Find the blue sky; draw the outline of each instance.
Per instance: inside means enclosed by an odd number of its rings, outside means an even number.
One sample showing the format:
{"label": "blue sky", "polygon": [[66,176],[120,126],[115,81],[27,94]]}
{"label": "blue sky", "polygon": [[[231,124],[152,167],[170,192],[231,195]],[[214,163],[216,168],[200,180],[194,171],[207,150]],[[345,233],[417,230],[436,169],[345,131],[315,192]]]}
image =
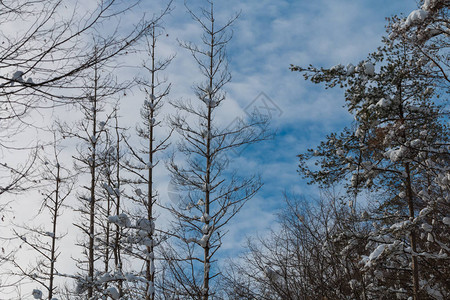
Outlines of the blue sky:
{"label": "blue sky", "polygon": [[[234,256],[240,252],[247,236],[261,235],[275,226],[276,214],[284,206],[283,193],[288,192],[307,197],[318,197],[318,188],[307,186],[297,172],[297,154],[318,144],[328,133],[339,130],[350,123],[352,119],[344,109],[343,90],[326,90],[303,80],[299,73],[289,71],[290,64],[306,66],[310,64],[327,67],[339,64],[358,63],[381,44],[381,37],[385,33],[386,17],[396,14],[408,15],[416,6],[415,0],[317,0],[313,1],[261,0],[223,0],[216,2],[216,20],[220,23],[239,11],[240,15],[233,27],[234,35],[228,46],[228,52],[232,81],[226,86],[227,98],[216,119],[225,127],[238,116],[245,116],[245,110],[262,92],[282,110],[271,118],[271,128],[278,133],[275,138],[247,148],[233,159],[232,167],[236,167],[242,175],[257,173],[261,174],[264,185],[259,192],[242,210],[228,226],[229,233],[225,238],[221,255]],[[163,25],[168,36],[161,36],[157,51],[163,56],[177,55],[164,74],[173,85],[170,99],[193,98],[192,85],[202,81],[198,69],[189,53],[178,46],[177,39],[198,42],[202,32],[187,13],[182,0],[174,0],[174,10],[164,18]],[[124,126],[135,127],[143,97],[138,90],[121,99],[121,113]],[[122,79],[129,79],[139,74],[138,66],[145,57],[141,54],[128,57],[118,76]],[[164,202],[168,197],[169,177],[160,164],[156,185]],[[71,272],[70,254],[74,252],[72,230],[68,228],[69,236],[62,248],[67,258],[67,272]],[[143,1],[136,15],[146,10],[150,14],[161,9],[163,1]],[[202,0],[190,0],[189,4],[194,10],[206,2]],[[121,21],[122,27],[131,26],[137,18],[128,18]],[[164,113],[169,114],[173,112],[167,107]],[[258,99],[255,105],[262,103]]]}
{"label": "blue sky", "polygon": [[[283,193],[288,192],[307,197],[318,197],[318,189],[307,185],[297,173],[297,154],[318,144],[328,133],[340,130],[353,120],[343,107],[343,90],[326,90],[303,80],[299,73],[289,71],[290,64],[306,66],[310,64],[327,67],[339,64],[358,63],[381,44],[381,38],[385,32],[386,18],[395,14],[407,14],[417,6],[414,0],[321,0],[311,1],[229,0],[215,2],[216,21],[223,22],[239,11],[240,15],[233,26],[233,38],[227,47],[232,81],[226,86],[227,98],[217,117],[218,122],[226,126],[237,116],[245,116],[244,108],[251,104],[262,91],[281,109],[282,115],[273,116],[270,127],[278,133],[274,139],[246,148],[232,163],[242,174],[261,173],[264,185],[256,197],[249,201],[228,228],[229,232],[224,242],[223,255],[234,255],[241,251],[246,236],[264,233],[275,225],[276,212],[284,207]],[[160,38],[159,53],[166,56],[177,54],[165,74],[173,86],[170,99],[193,99],[192,84],[203,81],[196,65],[189,53],[178,46],[177,40],[199,42],[201,30],[187,13],[182,0],[174,0],[174,10],[162,20],[167,35]],[[142,98],[137,94],[122,100],[122,116],[133,126]],[[163,169],[157,183],[163,202],[167,197],[169,178]],[[143,11],[158,11],[158,6],[153,1],[141,3]],[[207,1],[192,0],[187,2],[194,11]],[[131,65],[138,65],[143,57],[136,56],[126,62]],[[133,77],[137,70],[129,69],[126,73]]]}
{"label": "blue sky", "polygon": [[[223,248],[227,254],[234,255],[239,252],[246,236],[263,233],[275,224],[276,214],[284,205],[283,195],[285,191],[308,197],[318,197],[318,188],[307,186],[297,172],[297,154],[316,145],[328,133],[339,130],[350,123],[352,119],[344,109],[343,90],[326,90],[303,80],[299,73],[289,72],[289,64],[306,66],[310,64],[327,67],[339,64],[358,63],[381,44],[381,38],[385,32],[386,18],[394,14],[407,14],[417,6],[414,0],[363,0],[359,1],[341,0],[297,1],[233,1],[217,2],[217,20],[222,21],[240,11],[240,16],[233,26],[234,36],[228,46],[228,51],[232,81],[226,87],[228,99],[219,116],[220,122],[231,122],[236,115],[243,115],[243,110],[263,91],[282,111],[281,116],[273,116],[271,126],[277,133],[275,139],[247,148],[234,161],[242,173],[259,172],[265,184],[256,197],[249,202],[231,224]],[[187,52],[177,47],[175,39],[199,41],[200,30],[187,14],[182,1],[175,1],[175,10],[163,20],[169,37],[164,42],[164,48],[178,54],[167,72],[169,80],[174,84],[172,97],[190,98],[192,83],[201,81],[194,63]],[[205,1],[187,1],[194,10]]]}

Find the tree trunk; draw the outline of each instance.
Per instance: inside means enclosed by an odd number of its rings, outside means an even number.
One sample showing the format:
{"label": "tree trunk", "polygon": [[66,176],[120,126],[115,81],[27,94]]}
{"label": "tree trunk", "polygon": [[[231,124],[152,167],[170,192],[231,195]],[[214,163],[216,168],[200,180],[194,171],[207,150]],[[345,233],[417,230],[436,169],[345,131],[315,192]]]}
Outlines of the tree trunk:
{"label": "tree trunk", "polygon": [[[90,194],[89,231],[88,259],[88,280],[90,281],[88,287],[88,299],[93,296],[94,266],[94,246],[95,224],[95,196],[96,174],[96,141],[92,140],[92,152],[91,150],[92,160],[90,166],[91,175]],[[97,73],[97,69],[98,68],[94,67],[94,93],[92,102],[93,108],[93,114],[92,136],[96,137],[97,133],[96,129],[97,107],[97,86],[98,82]]]}
{"label": "tree trunk", "polygon": [[[412,276],[413,286],[413,300],[419,300],[419,279],[418,260],[416,255],[417,243],[416,236],[416,232],[413,227],[410,234],[410,240],[412,252],[411,259]],[[409,212],[409,218],[412,222],[415,216],[414,211],[414,205],[412,188],[411,184],[410,169],[409,163],[405,163],[405,170],[407,175],[406,182],[406,188],[408,204]]]}

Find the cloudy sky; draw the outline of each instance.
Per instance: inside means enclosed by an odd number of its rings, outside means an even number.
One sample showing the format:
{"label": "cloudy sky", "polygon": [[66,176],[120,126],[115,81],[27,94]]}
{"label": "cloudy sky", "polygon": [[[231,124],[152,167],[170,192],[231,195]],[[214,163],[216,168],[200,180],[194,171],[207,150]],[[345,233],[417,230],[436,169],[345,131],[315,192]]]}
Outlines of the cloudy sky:
{"label": "cloudy sky", "polygon": [[[291,0],[252,0],[242,1],[232,0],[216,2],[217,22],[224,21],[236,13],[241,12],[233,27],[233,38],[227,46],[232,80],[226,87],[228,98],[219,116],[220,122],[231,122],[235,117],[244,115],[244,109],[257,107],[263,112],[271,112],[271,128],[278,133],[274,139],[245,149],[235,160],[235,165],[240,167],[241,172],[256,172],[262,175],[264,185],[256,197],[249,202],[231,224],[223,250],[232,256],[239,252],[247,235],[261,234],[274,225],[276,212],[284,206],[283,193],[288,192],[307,197],[318,197],[317,189],[307,186],[298,174],[296,155],[309,148],[313,147],[330,132],[339,130],[351,122],[351,118],[343,107],[343,90],[326,90],[303,80],[299,73],[289,71],[290,64],[305,66],[312,64],[318,66],[330,67],[337,64],[356,64],[381,45],[381,38],[385,33],[386,18],[395,14],[407,14],[417,6],[414,0],[359,0],[319,0],[313,1]],[[162,39],[162,53],[176,53],[176,57],[166,72],[173,85],[172,98],[189,98],[192,94],[191,84],[201,81],[197,67],[187,51],[179,48],[175,39],[198,42],[201,32],[199,28],[187,13],[182,1],[175,1],[172,13],[163,20],[167,36]],[[187,1],[193,10],[201,6],[204,1]],[[163,190],[166,183],[163,179],[159,187]]]}
{"label": "cloudy sky", "polygon": [[[244,116],[246,111],[258,109],[263,113],[270,113],[271,129],[277,133],[275,138],[247,148],[234,157],[232,166],[238,167],[241,175],[261,174],[264,185],[259,192],[242,210],[229,226],[229,232],[224,241],[222,256],[235,256],[241,251],[246,237],[263,233],[274,226],[277,212],[284,207],[283,193],[286,192],[306,197],[318,197],[317,189],[306,185],[297,172],[297,154],[316,145],[330,132],[338,131],[351,122],[351,118],[343,107],[343,90],[326,90],[303,80],[299,73],[289,71],[290,64],[305,66],[312,64],[318,66],[330,67],[337,64],[356,64],[381,45],[381,38],[385,32],[386,18],[395,14],[408,15],[416,6],[415,0],[317,0],[313,1],[299,0],[221,0],[216,3],[216,22],[224,22],[237,13],[241,13],[233,26],[233,37],[227,48],[232,81],[226,86],[227,98],[217,117],[220,124],[226,126],[237,117]],[[199,42],[201,35],[201,29],[188,14],[182,0],[174,0],[172,12],[163,19],[164,34],[160,37],[157,52],[162,57],[177,55],[164,73],[172,87],[170,99],[194,99],[192,85],[203,81],[198,69],[189,53],[178,46],[177,40]],[[143,99],[138,90],[121,99],[122,122],[131,128],[135,126]],[[133,55],[125,61],[119,75],[122,79],[146,75],[137,67],[145,59],[144,55]],[[135,16],[144,11],[148,14],[158,13],[163,6],[164,1],[142,1]],[[169,178],[162,168],[156,183],[163,201],[168,201]],[[191,0],[187,4],[195,11],[207,1]],[[128,18],[120,21],[123,27],[131,26],[136,19]],[[166,109],[165,113],[171,113],[170,109]],[[70,242],[67,247],[73,249]]]}

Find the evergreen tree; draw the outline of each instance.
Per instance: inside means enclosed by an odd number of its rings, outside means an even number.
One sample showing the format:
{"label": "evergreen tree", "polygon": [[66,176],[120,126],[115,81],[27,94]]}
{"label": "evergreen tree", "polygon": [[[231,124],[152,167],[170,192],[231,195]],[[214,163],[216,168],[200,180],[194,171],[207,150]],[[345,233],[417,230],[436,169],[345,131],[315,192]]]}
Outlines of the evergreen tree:
{"label": "evergreen tree", "polygon": [[[380,270],[388,280],[380,280],[379,284],[371,286],[372,294],[389,298],[392,294],[411,295],[416,299],[436,294],[445,298],[448,294],[447,281],[441,274],[449,272],[446,263],[448,254],[448,237],[442,234],[448,226],[445,220],[449,213],[448,196],[448,184],[441,182],[448,172],[449,153],[448,148],[448,130],[441,116],[442,107],[434,102],[440,93],[432,88],[434,77],[421,62],[421,57],[408,43],[387,44],[355,67],[351,64],[346,67],[339,65],[330,69],[304,68],[292,66],[292,70],[301,72],[315,83],[325,82],[328,87],[340,86],[346,88],[345,95],[349,112],[355,116],[354,128],[345,129],[341,134],[332,134],[316,149],[300,155],[300,172],[314,182],[327,186],[336,181],[344,182],[349,193],[355,195],[348,205],[354,208],[360,191],[367,190],[376,198],[370,217],[375,226],[368,240],[367,248],[372,250],[366,257],[362,257],[363,269],[367,272],[374,269]],[[314,161],[318,168],[311,166],[310,161]],[[424,233],[426,239],[419,239]],[[376,65],[380,71],[375,71]]]}
{"label": "evergreen tree", "polygon": [[432,75],[443,79],[444,85],[448,85],[450,81],[449,72],[450,70],[448,49],[450,45],[448,37],[449,23],[449,12],[450,2],[447,0],[426,0],[418,2],[422,5],[417,9],[413,11],[405,18],[394,17],[389,19],[389,39],[402,41],[414,47],[421,57],[422,63],[427,63]]}

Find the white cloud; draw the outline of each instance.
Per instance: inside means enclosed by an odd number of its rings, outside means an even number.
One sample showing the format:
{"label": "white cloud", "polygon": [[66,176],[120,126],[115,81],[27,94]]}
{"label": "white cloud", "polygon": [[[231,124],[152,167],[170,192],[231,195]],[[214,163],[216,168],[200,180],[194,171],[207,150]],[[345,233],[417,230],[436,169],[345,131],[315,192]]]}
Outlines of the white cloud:
{"label": "white cloud", "polygon": [[[218,3],[218,21],[224,20],[235,12],[241,10],[241,15],[234,26],[234,37],[229,45],[230,69],[233,79],[226,88],[229,97],[218,116],[219,122],[225,125],[233,120],[236,115],[243,115],[243,109],[263,91],[283,110],[282,117],[273,117],[272,126],[280,131],[280,135],[273,140],[264,142],[259,146],[252,146],[233,161],[232,165],[238,166],[242,173],[260,172],[266,184],[254,199],[250,200],[231,224],[223,245],[224,255],[231,253],[235,254],[245,239],[245,235],[265,231],[275,224],[274,210],[283,206],[283,190],[293,190],[308,194],[316,191],[308,189],[297,173],[297,154],[314,145],[329,131],[338,130],[350,120],[343,107],[343,91],[331,91],[304,81],[300,74],[289,72],[290,63],[306,66],[310,63],[320,66],[330,66],[339,63],[358,62],[379,45],[385,24],[384,20],[391,10],[397,11],[404,5],[403,11],[409,12],[413,1],[352,1],[348,0],[290,1],[251,0],[247,1],[230,0]],[[201,30],[186,13],[181,1],[176,1],[176,8],[164,21],[165,32],[170,36],[161,35],[157,50],[164,56],[169,56],[176,52],[176,57],[165,73],[169,82],[174,84],[169,99],[194,99],[192,85],[203,80],[194,61],[187,51],[178,47],[177,39],[196,42],[201,38]],[[133,128],[138,121],[139,109],[143,101],[142,93],[136,90],[121,99],[121,113],[125,125]],[[122,68],[119,75],[121,79],[130,79],[139,74],[146,75],[136,68],[146,58],[144,54],[135,54],[127,57],[126,68]],[[167,201],[168,175],[164,173],[155,179],[163,201]],[[161,9],[161,5],[155,7],[154,1],[147,1],[140,6],[150,12]],[[174,113],[170,106],[165,106],[164,114]],[[122,21],[125,26],[131,26],[133,18]],[[198,7],[203,1],[192,1],[192,7]],[[73,264],[67,263],[67,273]],[[67,228],[73,229],[67,221]],[[60,112],[64,117],[68,112]],[[73,243],[73,239],[66,242]]]}

